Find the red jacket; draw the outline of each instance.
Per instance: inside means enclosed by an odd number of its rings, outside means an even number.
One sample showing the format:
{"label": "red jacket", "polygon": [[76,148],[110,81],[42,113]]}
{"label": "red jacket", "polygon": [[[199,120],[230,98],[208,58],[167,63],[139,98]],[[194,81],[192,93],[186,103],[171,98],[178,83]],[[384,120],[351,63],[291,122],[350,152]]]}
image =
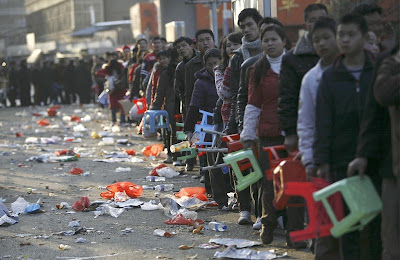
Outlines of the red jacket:
{"label": "red jacket", "polygon": [[250,76],[248,92],[249,93],[248,100],[248,104],[250,104],[261,109],[261,114],[259,119],[258,128],[258,136],[265,137],[271,137],[280,136],[281,134],[280,124],[277,112],[278,104],[279,91],[278,80],[279,75],[274,72],[269,68],[266,73],[262,78],[259,85],[255,88],[254,81],[254,65],[250,69]]}

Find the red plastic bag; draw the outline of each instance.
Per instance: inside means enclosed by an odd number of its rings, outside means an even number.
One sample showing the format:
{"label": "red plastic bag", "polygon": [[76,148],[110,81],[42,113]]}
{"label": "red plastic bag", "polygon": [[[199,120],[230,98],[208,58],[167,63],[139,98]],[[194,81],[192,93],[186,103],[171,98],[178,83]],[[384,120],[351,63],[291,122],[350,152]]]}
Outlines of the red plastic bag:
{"label": "red plastic bag", "polygon": [[47,112],[48,116],[52,117],[55,116],[56,116],[57,112],[57,110],[55,109],[50,108],[46,110],[48,111]]}
{"label": "red plastic bag", "polygon": [[157,172],[157,170],[168,166],[165,164],[161,164],[155,167],[149,172],[149,176],[159,176]]}
{"label": "red plastic bag", "polygon": [[136,155],[136,151],[132,149],[128,150],[125,150],[125,153],[129,155],[133,155],[131,156]]}
{"label": "red plastic bag", "polygon": [[129,182],[120,182],[113,184],[109,185],[106,187],[107,191],[100,193],[100,196],[104,198],[109,199],[114,198],[115,192],[121,192],[125,191],[125,192],[129,197],[134,198],[140,197],[142,194],[143,190],[142,186]]}
{"label": "red plastic bag", "polygon": [[200,224],[204,223],[204,221],[200,219],[194,220],[190,218],[186,218],[181,214],[177,214],[173,219],[169,219],[163,222],[166,224],[173,225],[193,225],[196,221],[196,223]]}
{"label": "red plastic bag", "polygon": [[179,192],[174,194],[176,197],[180,198],[185,196],[190,197],[194,197],[200,200],[204,201],[208,201],[208,199],[206,195],[205,196],[206,190],[204,187],[185,187],[187,188],[182,188]]}
{"label": "red plastic bag", "polygon": [[72,156],[77,155],[73,150],[69,150],[63,149],[65,150],[59,150],[54,152],[55,155],[57,156],[66,155],[70,155]]}
{"label": "red plastic bag", "polygon": [[72,205],[72,209],[76,211],[83,211],[84,209],[89,207],[90,205],[90,201],[88,197],[81,197],[81,199],[79,202],[78,200]]}
{"label": "red plastic bag", "polygon": [[163,151],[164,147],[164,145],[160,143],[159,144],[155,144],[145,147],[142,151],[143,155],[147,156],[148,157],[153,156],[157,156]]}
{"label": "red plastic bag", "polygon": [[69,173],[70,174],[75,175],[79,175],[83,173],[83,170],[80,168],[74,168],[70,170]]}
{"label": "red plastic bag", "polygon": [[81,121],[80,117],[79,117],[75,115],[71,116],[71,117],[70,121],[75,122],[81,122]]}
{"label": "red plastic bag", "polygon": [[49,121],[46,119],[41,119],[37,121],[37,124],[41,126],[46,126],[50,125]]}

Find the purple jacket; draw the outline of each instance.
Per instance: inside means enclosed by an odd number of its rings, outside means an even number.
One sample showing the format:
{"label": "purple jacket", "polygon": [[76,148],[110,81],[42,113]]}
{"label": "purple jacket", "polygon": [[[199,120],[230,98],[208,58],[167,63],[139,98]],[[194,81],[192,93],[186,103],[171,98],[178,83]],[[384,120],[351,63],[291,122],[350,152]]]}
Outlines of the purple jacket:
{"label": "purple jacket", "polygon": [[207,72],[205,68],[204,68],[199,71],[195,73],[195,78],[197,79],[195,83],[191,101],[190,106],[193,106],[197,108],[208,112],[212,112],[218,99],[218,96],[215,85],[215,80],[214,76]]}
{"label": "purple jacket", "polygon": [[193,132],[194,126],[198,120],[201,120],[200,115],[198,111],[203,110],[209,112],[213,112],[213,110],[219,97],[218,96],[215,85],[215,79],[213,75],[207,72],[205,68],[195,73],[195,78],[197,79],[195,83],[191,101],[190,106],[188,110],[188,114],[185,121],[184,128],[184,132],[189,131]]}

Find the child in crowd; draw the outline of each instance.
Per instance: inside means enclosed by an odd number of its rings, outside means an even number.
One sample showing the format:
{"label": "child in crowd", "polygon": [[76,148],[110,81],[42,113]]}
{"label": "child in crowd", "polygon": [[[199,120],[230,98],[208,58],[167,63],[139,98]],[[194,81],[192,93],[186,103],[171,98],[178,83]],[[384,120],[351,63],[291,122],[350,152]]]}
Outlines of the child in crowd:
{"label": "child in crowd", "polygon": [[[191,141],[196,123],[199,118],[199,109],[209,112],[212,112],[216,104],[218,97],[215,85],[214,68],[221,63],[221,52],[217,49],[208,49],[203,56],[205,67],[194,74],[197,79],[195,83],[191,101],[186,119],[184,125],[184,130],[187,135],[187,140]],[[220,208],[227,206],[228,198],[225,188],[225,177],[222,171],[210,173],[210,184],[214,200],[217,202]],[[207,122],[210,124],[213,122]]]}
{"label": "child in crowd", "polygon": [[[324,17],[320,17],[316,22],[311,32],[312,41],[316,52],[320,59],[315,67],[312,68],[303,78],[300,92],[299,103],[299,112],[298,117],[297,132],[299,139],[299,150],[301,154],[301,158],[302,162],[305,167],[308,178],[315,176],[317,169],[313,160],[313,153],[312,146],[314,141],[315,129],[316,97],[323,72],[332,65],[339,51],[336,42],[336,23],[332,18]],[[328,241],[332,238],[317,238],[315,249],[315,259],[337,259],[337,252],[326,251],[323,245],[324,241]]]}
{"label": "child in crowd", "polygon": [[[319,166],[318,175],[328,181],[333,182],[346,178],[347,165],[356,156],[357,140],[364,109],[366,94],[372,78],[374,69],[374,62],[371,54],[364,50],[364,43],[368,33],[367,23],[361,15],[347,14],[341,18],[337,30],[337,45],[343,53],[323,74],[317,94],[315,134],[315,139],[313,147],[313,159],[315,164]],[[350,259],[360,259],[360,231],[354,231],[344,235],[337,240],[333,239],[324,240],[318,247],[335,256],[330,259]]]}
{"label": "child in crowd", "polygon": [[373,31],[369,31],[364,46],[365,49],[375,54],[379,54],[380,53],[380,49],[378,45],[378,39],[376,35]]}
{"label": "child in crowd", "polygon": [[[158,87],[155,95],[154,100],[150,108],[152,110],[158,110],[165,109],[168,113],[170,125],[170,129],[163,129],[162,133],[164,144],[167,149],[168,153],[168,159],[163,163],[172,163],[173,161],[172,154],[170,150],[170,145],[177,143],[176,134],[175,114],[179,114],[179,100],[174,90],[174,76],[177,64],[181,61],[182,58],[179,55],[175,47],[167,50],[167,57],[159,57],[159,62],[164,64],[164,59],[166,58],[170,61],[167,66],[163,66],[160,72],[158,83]],[[176,161],[176,158],[173,159]]]}
{"label": "child in crowd", "polygon": [[[265,146],[283,145],[284,138],[281,134],[281,130],[277,111],[279,91],[278,78],[280,71],[282,58],[285,53],[286,36],[282,27],[275,25],[268,25],[261,33],[261,41],[264,54],[250,69],[250,77],[248,93],[248,103],[245,110],[243,130],[241,133],[241,141],[245,149],[253,148],[258,137],[260,159],[269,157],[261,148]],[[276,211],[272,204],[274,194],[273,183],[263,178],[262,181],[263,193],[262,197],[263,213],[261,220],[262,225],[262,229],[260,237],[262,242],[266,244],[272,243],[274,230],[278,223],[276,215]],[[260,160],[263,173],[270,168],[268,160]]]}
{"label": "child in crowd", "polygon": [[315,111],[317,90],[321,80],[322,74],[333,62],[339,51],[336,42],[336,22],[331,18],[325,17],[321,17],[316,22],[311,32],[311,35],[315,51],[320,58],[316,66],[311,69],[303,78],[300,92],[299,103],[299,112],[298,117],[297,132],[299,139],[299,150],[301,154],[302,162],[305,167],[308,176],[314,176],[316,172],[315,164],[313,161],[313,154],[312,147],[314,139],[315,129]]}

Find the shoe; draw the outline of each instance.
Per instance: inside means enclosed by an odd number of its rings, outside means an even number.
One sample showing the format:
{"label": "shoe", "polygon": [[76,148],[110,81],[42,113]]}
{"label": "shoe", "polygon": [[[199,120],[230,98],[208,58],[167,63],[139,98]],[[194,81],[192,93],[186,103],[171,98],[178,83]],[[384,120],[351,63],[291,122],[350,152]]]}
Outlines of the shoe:
{"label": "shoe", "polygon": [[238,224],[241,225],[246,225],[254,223],[251,220],[250,212],[248,211],[241,211],[239,214],[240,216],[238,220]]}
{"label": "shoe", "polygon": [[205,183],[205,177],[203,174],[200,178],[200,183]]}
{"label": "shoe", "polygon": [[185,171],[193,171],[194,165],[188,164],[186,164]]}
{"label": "shoe", "polygon": [[166,160],[165,160],[162,162],[166,164],[170,164],[174,161],[172,161],[172,156],[168,156]]}
{"label": "shoe", "polygon": [[275,228],[271,225],[262,225],[262,227],[260,235],[260,239],[262,242],[262,243],[267,245],[272,243],[273,239],[273,235],[274,231]]}
{"label": "shoe", "polygon": [[261,222],[261,218],[259,217],[257,217],[257,219],[255,223],[253,225],[253,229],[256,230],[260,230],[262,225]]}
{"label": "shoe", "polygon": [[292,242],[290,239],[289,235],[287,233],[286,235],[286,245],[291,248],[296,249],[303,249],[307,248],[308,243],[306,241]]}
{"label": "shoe", "polygon": [[183,166],[183,163],[180,161],[174,161],[173,164],[173,166]]}

